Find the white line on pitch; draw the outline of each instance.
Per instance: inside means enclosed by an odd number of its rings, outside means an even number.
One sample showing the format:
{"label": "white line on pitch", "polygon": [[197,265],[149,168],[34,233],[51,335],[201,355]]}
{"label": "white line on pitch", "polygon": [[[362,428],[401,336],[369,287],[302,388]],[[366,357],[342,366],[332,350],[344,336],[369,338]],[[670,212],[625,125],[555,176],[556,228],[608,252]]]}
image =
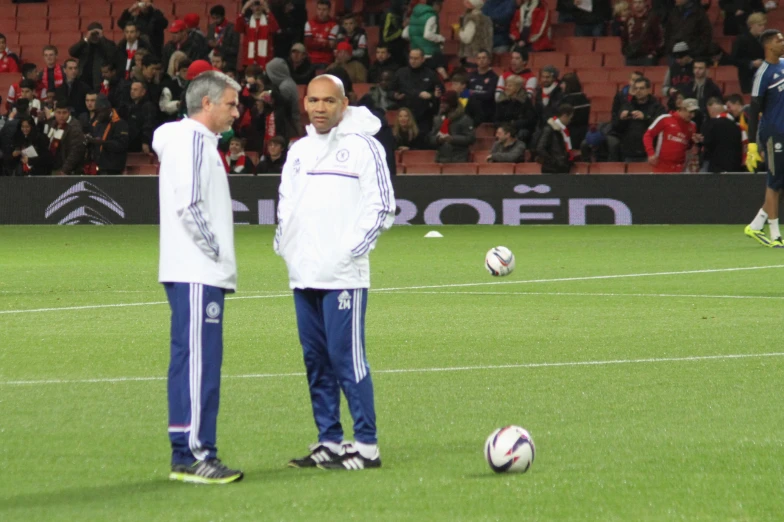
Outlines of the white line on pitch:
{"label": "white line on pitch", "polygon": [[[543,363],[530,363],[495,365],[398,369],[374,370],[374,374],[427,373],[514,369],[530,369],[556,367],[600,366],[630,364],[683,362],[779,357],[784,356],[784,352],[774,352],[757,354],[734,354],[697,356],[607,360],[601,361],[582,361]],[[129,377],[78,379],[60,379],[38,380],[0,381],[0,385],[13,386],[55,384],[123,383],[128,382],[166,381],[166,377]],[[298,377],[304,377],[305,373],[299,372],[277,373],[226,375],[222,379],[252,379]]]}
{"label": "white line on pitch", "polygon": [[[371,289],[371,292],[390,292],[411,290],[484,286],[499,285],[568,282],[630,278],[716,273],[759,270],[780,268],[784,268],[784,265],[769,265],[763,266],[710,269],[658,272],[589,276],[562,278],[498,281],[491,281],[476,283],[465,283]],[[0,314],[13,314],[91,309],[112,308],[168,304],[164,300],[155,302],[148,302],[79,306],[13,310],[1,310]],[[231,300],[236,299],[257,299],[291,297],[291,294],[237,296],[226,298]]]}
{"label": "white line on pitch", "polygon": [[595,293],[587,292],[493,292],[471,291],[407,291],[401,290],[388,292],[393,294],[416,295],[466,295],[521,296],[578,296],[601,297],[605,296],[610,297],[651,297],[684,298],[725,299],[753,299],[776,300],[784,300],[784,296],[763,296],[741,295],[719,295],[685,294],[641,293],[603,293],[599,292]]}

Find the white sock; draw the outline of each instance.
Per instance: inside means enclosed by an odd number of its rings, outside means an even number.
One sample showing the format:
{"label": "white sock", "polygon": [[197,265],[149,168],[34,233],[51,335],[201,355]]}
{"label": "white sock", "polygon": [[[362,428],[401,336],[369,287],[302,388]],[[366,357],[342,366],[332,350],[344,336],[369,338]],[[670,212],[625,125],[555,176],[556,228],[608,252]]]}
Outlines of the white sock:
{"label": "white sock", "polygon": [[367,459],[374,459],[379,458],[380,454],[379,453],[377,444],[366,444],[359,442],[354,442],[354,446],[361,456]]}
{"label": "white sock", "polygon": [[339,453],[340,452],[341,444],[339,443],[328,441],[323,441],[325,442],[320,442],[320,444],[326,447],[331,451],[335,453]]}
{"label": "white sock", "polygon": [[768,221],[770,233],[770,239],[776,239],[782,237],[779,228],[779,219],[777,218],[775,219],[769,219]]}
{"label": "white sock", "polygon": [[762,230],[766,221],[768,217],[767,213],[761,208],[758,213],[754,219],[750,224],[751,229],[756,230]]}

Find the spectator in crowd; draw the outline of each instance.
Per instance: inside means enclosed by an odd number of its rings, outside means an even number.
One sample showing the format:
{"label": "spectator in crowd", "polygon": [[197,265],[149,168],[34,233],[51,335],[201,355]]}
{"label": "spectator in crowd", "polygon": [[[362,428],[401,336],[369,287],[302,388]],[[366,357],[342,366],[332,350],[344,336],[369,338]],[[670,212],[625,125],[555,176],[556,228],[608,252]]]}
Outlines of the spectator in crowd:
{"label": "spectator in crowd", "polygon": [[491,49],[493,46],[493,22],[489,17],[482,13],[481,9],[484,4],[484,0],[464,0],[464,4],[468,10],[460,19],[460,24],[458,35],[460,42],[458,52],[459,58],[473,61],[480,50],[485,49]]}
{"label": "spectator in crowd", "polygon": [[[556,109],[560,102],[563,93],[559,85],[558,77],[559,73],[558,69],[550,65],[546,65],[540,72],[540,83],[536,88],[533,101],[538,121],[538,128],[543,128],[551,118],[555,115]],[[569,119],[570,121],[572,116],[570,113]]]}
{"label": "spectator in crowd", "polygon": [[352,55],[353,49],[350,43],[342,41],[337,44],[335,52],[335,61],[326,69],[329,73],[338,68],[342,69],[347,73],[350,78],[352,83],[367,83],[367,71],[362,63],[356,60],[352,60]]}
{"label": "spectator in crowd", "polygon": [[389,50],[384,43],[376,47],[375,54],[376,59],[370,67],[368,71],[368,83],[378,83],[382,72],[388,71],[394,74],[400,66],[391,55]]}
{"label": "spectator in crowd", "polygon": [[115,54],[115,66],[120,78],[125,79],[129,79],[134,62],[135,53],[140,49],[150,50],[151,46],[147,38],[140,38],[140,32],[136,25],[128,21],[123,30],[124,37],[117,43],[117,51]]}
{"label": "spectator in crowd", "polygon": [[[225,73],[226,71],[226,62],[223,56],[217,51],[212,51],[209,55],[209,60],[213,70]],[[169,72],[169,76],[172,76],[171,72]],[[171,69],[171,61],[169,69]]]}
{"label": "spectator in crowd", "polygon": [[359,61],[367,70],[370,66],[369,61],[367,35],[364,29],[358,26],[357,20],[353,14],[347,14],[343,19],[337,35],[338,41],[346,41],[350,43],[352,47],[352,53],[351,60]]}
{"label": "spectator in crowd", "polygon": [[19,64],[15,56],[8,52],[7,45],[7,40],[5,34],[0,34],[0,73],[14,73],[19,72]]}
{"label": "spectator in crowd", "polygon": [[409,65],[398,70],[395,75],[392,88],[395,99],[399,105],[409,108],[415,116],[415,120],[421,132],[425,134],[429,134],[434,116],[438,106],[436,105],[441,87],[439,78],[432,70],[424,66],[424,51],[420,49],[412,49],[409,53]]}
{"label": "spectator in crowd", "polygon": [[194,33],[206,41],[206,37],[204,33],[200,30],[200,15],[196,13],[191,12],[184,15],[182,18],[187,30],[190,34],[194,34]]}
{"label": "spectator in crowd", "polygon": [[103,81],[100,88],[99,92],[107,96],[113,108],[118,108],[127,102],[123,98],[126,89],[125,82],[117,73],[116,65],[112,63],[106,63],[101,69]]}
{"label": "spectator in crowd", "polygon": [[276,87],[270,86],[271,88],[256,95],[256,102],[253,114],[253,124],[263,137],[262,151],[266,148],[272,137],[277,136],[281,137],[285,143],[289,143],[290,139],[298,135],[295,125],[300,123],[292,121],[287,104]]}
{"label": "spectator in crowd", "polygon": [[56,47],[51,45],[46,45],[43,49],[44,68],[43,68],[41,81],[46,92],[53,92],[62,85],[65,79],[65,75],[62,65],[57,63],[58,51]]}
{"label": "spectator in crowd", "polygon": [[10,112],[16,101],[19,95],[21,82],[25,80],[32,80],[36,85],[35,92],[36,98],[40,100],[43,96],[44,86],[38,83],[39,73],[36,65],[32,63],[24,63],[21,68],[21,78],[19,82],[12,84],[9,88],[6,99],[6,110]]}
{"label": "spectator in crowd", "polygon": [[623,106],[634,99],[636,81],[643,77],[643,72],[636,70],[631,72],[629,82],[629,84],[620,89],[614,96],[611,111],[612,122],[616,122],[618,119]]}
{"label": "spectator in crowd", "polygon": [[209,52],[209,48],[203,36],[188,30],[184,22],[180,20],[174,20],[168,29],[171,34],[172,39],[164,46],[162,59],[164,64],[168,64],[172,54],[176,51],[180,51],[186,54],[191,61],[202,59],[206,59]]}
{"label": "spectator in crowd", "polygon": [[[733,117],[740,127],[742,132],[746,133],[748,129],[748,116],[749,106],[745,104],[745,102],[742,96],[738,94],[732,94],[726,98],[726,106],[727,110]],[[747,139],[746,135],[743,139]]]}
{"label": "spectator in crowd", "polygon": [[37,91],[37,83],[32,80],[24,80],[19,84],[20,91],[19,100],[27,100],[26,111],[37,123],[44,123],[46,119],[44,112],[42,109],[42,103],[36,93]]}
{"label": "spectator in crowd", "polygon": [[620,0],[613,5],[613,18],[610,23],[609,35],[615,37],[621,37],[622,35],[623,29],[631,15],[631,10],[628,3],[624,0]]}
{"label": "spectator in crowd", "polygon": [[757,70],[764,61],[764,50],[760,41],[761,34],[765,31],[767,20],[766,16],[761,13],[755,13],[747,18],[747,24],[748,30],[739,35],[734,41],[732,49],[732,57],[738,69],[738,77],[742,93],[747,94],[751,92],[754,76]]}
{"label": "spectator in crowd", "polygon": [[277,56],[286,57],[290,53],[291,47],[295,42],[304,42],[304,29],[308,19],[308,14],[305,3],[301,0],[278,0],[271,3],[271,8],[281,30],[275,36],[275,41],[274,46]]}
{"label": "spectator in crowd", "polygon": [[468,86],[470,93],[469,101],[465,109],[468,116],[471,117],[475,124],[492,121],[495,113],[495,96],[498,80],[498,76],[491,67],[491,60],[490,51],[483,49],[478,51],[476,58],[477,60],[477,70],[469,76],[469,81]]}
{"label": "spectator in crowd", "polygon": [[274,35],[280,30],[277,20],[270,11],[266,0],[247,0],[243,6],[242,10],[235,23],[235,30],[244,36],[244,44],[240,51],[241,64],[244,68],[254,63],[265,69],[268,61],[275,57],[273,46]]}
{"label": "spectator in crowd", "polygon": [[226,61],[226,68],[233,71],[237,69],[237,58],[240,47],[240,35],[236,32],[234,24],[227,20],[225,7],[221,5],[211,7],[209,12],[210,20],[207,33],[207,45],[213,51],[217,51],[223,56]]}
{"label": "spectator in crowd", "polygon": [[223,160],[228,174],[249,174],[254,173],[255,169],[253,162],[245,153],[245,140],[237,136],[233,136],[229,141],[229,146],[228,151],[222,154]]}
{"label": "spectator in crowd", "polygon": [[308,56],[305,46],[301,43],[296,43],[292,45],[289,55],[288,65],[293,79],[297,85],[307,85],[315,76],[315,68]]}
{"label": "spectator in crowd", "polygon": [[568,174],[573,164],[575,154],[572,148],[572,143],[569,135],[568,126],[574,111],[570,104],[561,104],[556,109],[553,117],[549,118],[543,128],[537,144],[536,151],[537,160],[542,166],[541,170],[542,174]]}
{"label": "spectator in crowd", "polygon": [[467,105],[471,94],[468,85],[468,76],[458,72],[453,75],[450,81],[450,89],[458,93],[458,99],[461,106],[465,108]]}
{"label": "spectator in crowd", "polygon": [[518,76],[523,82],[524,88],[529,95],[533,96],[536,90],[538,83],[536,75],[527,67],[528,59],[528,52],[524,49],[515,48],[510,54],[510,67],[499,76],[496,92],[496,100],[504,92],[506,83],[510,76]]}
{"label": "spectator in crowd", "polygon": [[[146,56],[153,55],[150,50],[141,48],[135,52],[134,56],[133,65],[131,69],[128,81],[129,82],[133,80],[139,80],[144,81],[143,68],[143,61]],[[128,88],[130,85],[128,82]]]}
{"label": "spectator in crowd", "polygon": [[[620,143],[620,151],[610,149],[610,161],[619,161],[622,156],[625,162],[644,162],[648,157],[643,141],[643,136],[654,121],[666,113],[665,109],[651,93],[651,83],[649,79],[640,76],[635,82],[632,99],[622,105],[618,118],[613,121],[613,134],[619,137]],[[608,142],[608,146],[616,146]]]}
{"label": "spectator in crowd", "polygon": [[417,4],[414,8],[409,23],[403,30],[403,38],[410,40],[410,50],[418,49],[424,53],[427,67],[437,72],[442,79],[447,79],[446,65],[441,47],[446,39],[439,32],[439,14],[442,8],[443,0],[426,0],[426,4]]}
{"label": "spectator in crowd", "polygon": [[12,142],[13,150],[10,163],[15,176],[29,176],[50,175],[51,163],[49,155],[49,143],[46,137],[40,133],[35,120],[30,116],[24,116],[19,122]]}
{"label": "spectator in crowd", "polygon": [[607,23],[612,17],[612,8],[609,0],[594,0],[590,2],[585,1],[575,2],[572,10],[572,14],[575,25],[575,36],[582,37],[600,37],[606,34],[605,27]]}
{"label": "spectator in crowd", "polygon": [[576,72],[565,73],[561,81],[562,96],[560,102],[572,105],[574,112],[569,124],[569,132],[573,144],[581,144],[588,130],[590,117],[591,102],[582,91],[582,86]]}
{"label": "spectator in crowd", "polygon": [[473,121],[464,112],[458,101],[458,97],[456,91],[448,90],[441,96],[439,114],[435,116],[429,138],[430,146],[436,149],[435,161],[439,163],[459,163],[468,162],[470,149],[476,140]]}
{"label": "spectator in crowd", "polygon": [[523,80],[518,76],[510,76],[507,80],[506,84],[496,103],[495,122],[496,126],[511,125],[514,130],[514,136],[526,143],[530,141],[536,129],[537,117],[531,98],[523,86]]}
{"label": "spectator in crowd", "polygon": [[[115,175],[122,174],[125,170],[129,145],[129,128],[128,123],[121,119],[117,113],[112,107],[107,97],[103,95],[98,95],[95,104],[96,119],[90,133],[86,135],[88,151],[91,162],[85,168],[85,172],[105,175]],[[88,172],[88,168],[95,171]]]}
{"label": "spectator in crowd", "polygon": [[14,174],[16,163],[16,159],[12,157],[13,147],[13,138],[20,125],[21,120],[30,116],[29,111],[29,100],[20,97],[16,102],[15,105],[9,113],[0,131],[0,149],[3,168],[2,175],[10,176]]}
{"label": "spectator in crowd", "polygon": [[554,49],[552,38],[551,23],[547,4],[542,0],[517,0],[518,7],[515,13],[510,26],[510,37],[516,48],[534,51],[549,51]]}
{"label": "spectator in crowd", "polygon": [[275,58],[267,64],[266,71],[272,85],[274,85],[279,91],[285,104],[285,109],[290,120],[294,125],[298,135],[300,135],[300,105],[299,92],[295,83],[291,76],[286,62],[281,58]]}
{"label": "spectator in crowd", "polygon": [[742,132],[734,117],[727,111],[721,99],[717,97],[712,97],[707,102],[707,107],[709,118],[702,126],[704,160],[707,164],[707,172],[715,173],[730,172],[744,172],[743,155],[743,141]]}
{"label": "spectator in crowd", "polygon": [[98,22],[93,22],[88,25],[86,36],[70,47],[69,54],[78,60],[78,79],[93,89],[99,89],[102,80],[101,75],[101,68],[104,64],[114,61],[117,50],[114,42],[103,36],[103,26]]}
{"label": "spectator in crowd", "polygon": [[491,19],[493,26],[493,42],[492,49],[493,53],[499,54],[508,52],[510,47],[510,23],[514,16],[517,6],[515,0],[486,0],[482,8],[482,12]]}
{"label": "spectator in crowd", "polygon": [[69,59],[64,62],[65,82],[55,90],[55,95],[65,97],[68,101],[68,106],[74,110],[74,115],[78,118],[79,115],[86,112],[85,97],[87,93],[92,89],[86,84],[78,79],[78,64],[76,59]]}
{"label": "spectator in crowd", "polygon": [[71,115],[73,108],[69,106],[68,98],[58,95],[55,99],[54,115],[45,126],[44,131],[49,141],[49,151],[52,162],[52,167],[55,174],[71,175],[81,173],[85,152],[84,134],[78,120]]}
{"label": "spectator in crowd", "polygon": [[175,52],[172,56],[166,79],[161,82],[161,94],[158,103],[162,118],[162,123],[176,121],[181,115],[186,113],[183,106],[184,95],[188,85],[187,75],[191,62],[184,53],[179,52]]}
{"label": "spectator in crowd", "polygon": [[361,98],[357,104],[358,107],[364,107],[379,120],[380,128],[373,136],[384,148],[385,160],[389,168],[390,176],[396,176],[396,141],[391,127],[388,122],[385,111],[374,106],[370,97],[366,95]]}
{"label": "spectator in crowd", "polygon": [[663,84],[662,93],[665,97],[669,97],[673,96],[678,92],[685,92],[686,87],[694,78],[693,65],[693,60],[689,45],[685,42],[679,42],[672,47],[672,55],[673,61],[665,75]]}
{"label": "spectator in crowd", "polygon": [[622,51],[626,59],[626,66],[651,66],[656,64],[664,48],[664,35],[660,19],[649,8],[646,0],[633,0],[632,10],[621,30]]}
{"label": "spectator in crowd", "polygon": [[286,160],[286,142],[281,136],[274,136],[268,141],[266,154],[261,159],[256,167],[255,174],[281,174],[283,166]]}
{"label": "spectator in crowd", "polygon": [[422,135],[420,132],[413,114],[409,109],[404,107],[398,110],[395,122],[393,126],[393,133],[396,144],[396,150],[400,151],[415,150],[427,148],[426,136]]}
{"label": "spectator in crowd", "polygon": [[665,49],[672,49],[677,43],[685,42],[693,56],[709,56],[712,39],[712,27],[709,19],[705,11],[696,0],[674,0],[676,6],[669,12],[665,29]]}
{"label": "spectator in crowd", "polygon": [[496,140],[493,145],[491,152],[486,158],[486,162],[505,163],[515,163],[524,162],[525,148],[525,144],[516,138],[516,129],[508,122],[498,126],[495,134]]}
{"label": "spectator in crowd", "polygon": [[131,6],[123,11],[119,19],[116,23],[123,31],[128,23],[133,23],[136,27],[141,35],[146,36],[150,44],[152,51],[157,54],[161,54],[164,43],[164,32],[168,25],[168,21],[162,12],[153,6],[152,0],[143,0],[139,1],[134,1]]}
{"label": "spectator in crowd", "polygon": [[164,72],[163,65],[160,58],[154,55],[145,55],[142,61],[142,80],[149,100],[153,103],[156,116],[157,117],[158,106],[164,83],[169,76]]}
{"label": "spectator in crowd", "polygon": [[406,43],[402,36],[404,27],[404,0],[391,0],[389,8],[385,14],[382,25],[379,46],[388,50],[392,60],[396,63],[398,67],[405,66],[406,62]]}
{"label": "spectator in crowd", "polygon": [[142,152],[146,154],[151,154],[151,144],[153,132],[157,124],[156,117],[156,105],[147,97],[147,85],[141,81],[133,81],[131,85],[130,95],[131,103],[127,108],[127,113],[124,119],[128,122],[129,141],[128,152]]}
{"label": "spectator in crowd", "polygon": [[738,35],[746,26],[749,17],[754,13],[764,14],[766,10],[762,0],[719,0],[719,5],[724,13],[723,34],[726,36]]}
{"label": "spectator in crowd", "polygon": [[317,71],[325,69],[334,59],[334,49],[337,43],[337,38],[339,27],[335,20],[330,16],[331,2],[328,0],[318,0],[316,7],[316,16],[308,21],[305,26],[305,46],[308,52],[310,59]]}
{"label": "spectator in crowd", "polygon": [[394,99],[391,89],[393,78],[392,71],[386,70],[381,73],[381,77],[376,85],[371,86],[367,96],[373,108],[379,109],[383,111],[393,110],[397,108],[397,104]]}
{"label": "spectator in crowd", "polygon": [[95,106],[98,95],[96,92],[91,91],[86,94],[85,99],[86,112],[79,115],[78,119],[84,133],[89,134],[92,130],[93,124],[95,121]]}
{"label": "spectator in crowd", "polygon": [[708,65],[706,60],[701,57],[693,61],[693,71],[694,77],[692,81],[687,84],[683,90],[684,97],[689,98],[693,98],[697,100],[701,111],[707,113],[707,103],[708,99],[715,97],[722,99],[722,90],[708,75]]}
{"label": "spectator in crowd", "polygon": [[[681,173],[685,170],[688,151],[692,148],[696,132],[696,127],[693,121],[694,114],[700,110],[697,101],[693,99],[684,99],[680,106],[677,110],[657,118],[644,134],[643,141],[649,162],[653,167],[653,173]],[[659,139],[658,147],[654,142]]]}

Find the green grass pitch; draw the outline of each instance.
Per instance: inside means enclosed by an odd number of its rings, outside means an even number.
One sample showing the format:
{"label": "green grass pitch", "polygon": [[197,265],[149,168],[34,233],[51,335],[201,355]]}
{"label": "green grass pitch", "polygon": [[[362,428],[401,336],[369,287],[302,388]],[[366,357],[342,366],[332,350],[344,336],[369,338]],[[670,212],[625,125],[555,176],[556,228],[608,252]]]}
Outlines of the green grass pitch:
{"label": "green grass pitch", "polygon": [[[781,344],[783,250],[765,249],[743,235],[742,227],[439,227],[443,239],[423,239],[427,227],[398,227],[383,235],[371,258],[373,273],[367,320],[367,351],[375,382],[382,469],[340,473],[285,468],[288,459],[305,453],[316,438],[284,263],[271,252],[271,227],[237,227],[240,292],[226,305],[222,400],[218,428],[220,457],[247,473],[242,483],[211,488],[170,482],[165,379],[168,360],[168,307],[157,279],[157,227],[0,227],[0,521],[306,520],[429,521],[537,520],[658,521],[775,521],[784,519],[784,349]],[[519,424],[530,431],[536,443],[537,459],[526,475],[495,475],[482,458],[484,439],[496,426]],[[484,252],[500,244],[516,253],[517,270],[507,278],[493,278],[482,268]],[[350,417],[343,407],[344,423],[350,438]]]}

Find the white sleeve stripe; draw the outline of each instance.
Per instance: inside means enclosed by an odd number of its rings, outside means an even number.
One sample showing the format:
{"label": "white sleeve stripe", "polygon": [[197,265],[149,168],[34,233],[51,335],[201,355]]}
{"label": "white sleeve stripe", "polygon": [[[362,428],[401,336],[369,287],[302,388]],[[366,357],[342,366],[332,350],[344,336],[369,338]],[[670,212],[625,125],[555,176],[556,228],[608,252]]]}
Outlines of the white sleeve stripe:
{"label": "white sleeve stripe", "polygon": [[200,171],[202,166],[203,146],[203,138],[199,133],[194,133],[193,166],[193,182],[192,201],[189,209],[198,228],[210,249],[217,255],[219,255],[219,250],[215,241],[215,237],[209,229],[207,222],[198,206],[198,202],[201,198],[200,189]]}
{"label": "white sleeve stripe", "polygon": [[757,70],[754,81],[752,89],[752,97],[758,97],[760,89],[762,77],[763,77],[764,73],[768,67],[768,63],[764,62],[762,66]]}
{"label": "white sleeve stripe", "polygon": [[376,168],[376,176],[381,195],[382,203],[382,208],[378,215],[376,222],[366,234],[361,243],[351,251],[357,256],[362,255],[369,251],[370,247],[377,238],[384,224],[387,214],[393,211],[390,204],[389,190],[386,177],[384,174],[383,166],[380,162],[386,160],[380,159],[380,154],[372,140],[357,133],[357,135],[367,142],[373,156]]}
{"label": "white sleeve stripe", "polygon": [[650,130],[654,128],[663,118],[666,118],[670,116],[669,114],[665,114],[658,117],[657,118],[648,128],[648,130]]}

